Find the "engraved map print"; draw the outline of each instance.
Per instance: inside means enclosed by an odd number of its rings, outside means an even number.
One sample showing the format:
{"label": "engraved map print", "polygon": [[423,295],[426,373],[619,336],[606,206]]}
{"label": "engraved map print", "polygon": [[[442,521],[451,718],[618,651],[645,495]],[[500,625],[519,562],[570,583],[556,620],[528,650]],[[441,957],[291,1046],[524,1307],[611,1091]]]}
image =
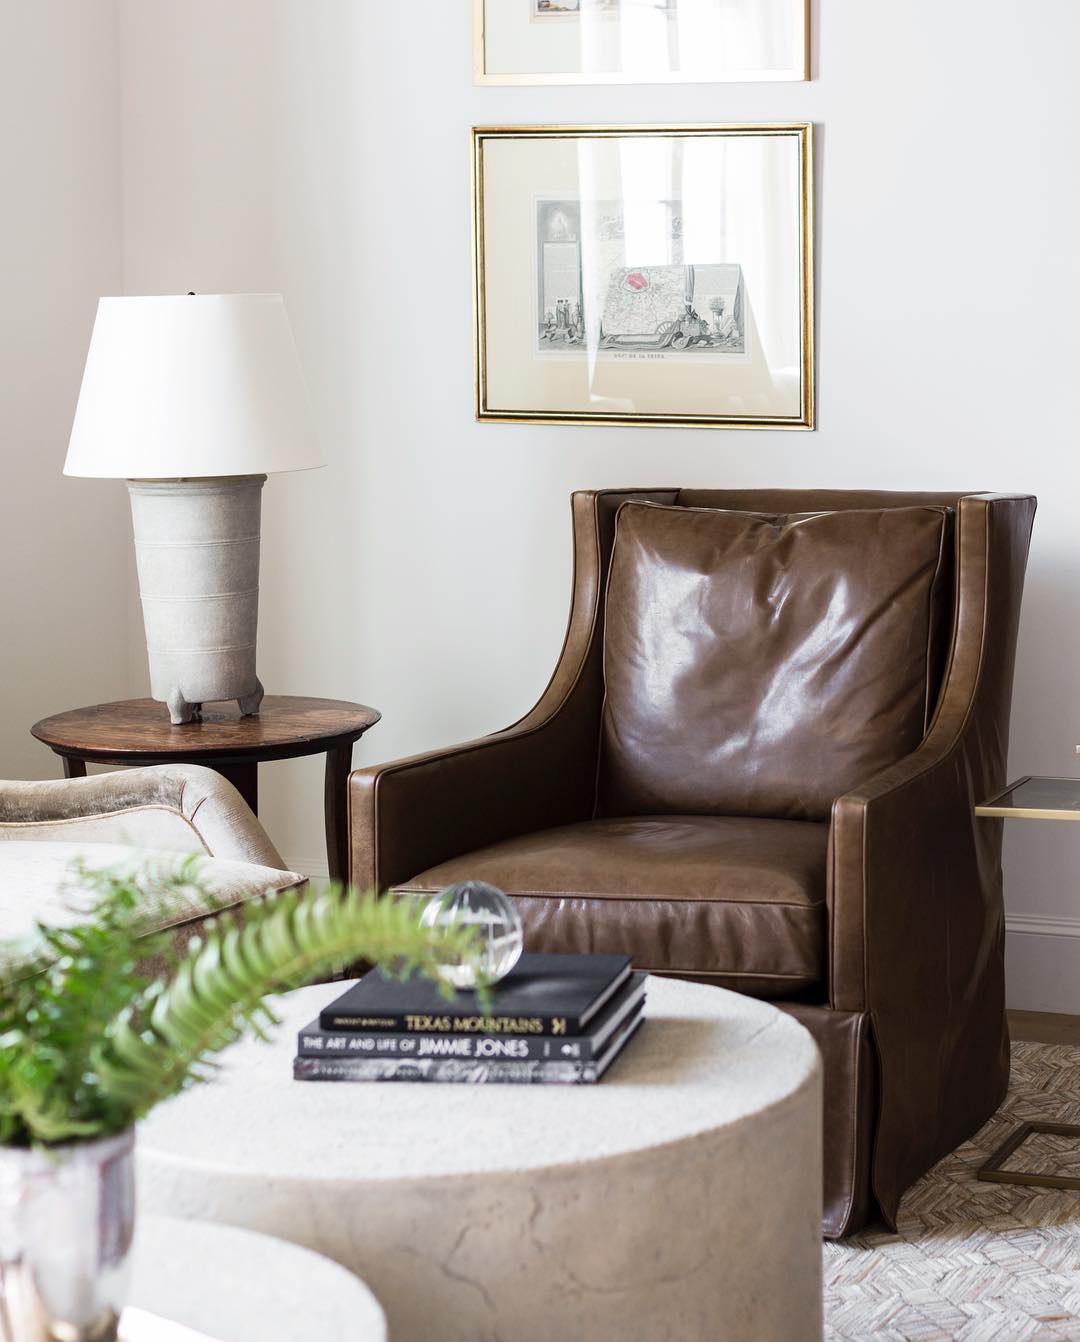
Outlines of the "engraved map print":
{"label": "engraved map print", "polygon": [[618,16],[621,8],[648,8],[674,16],[678,0],[532,0],[532,15],[534,19],[547,19],[572,16],[581,14]]}
{"label": "engraved map print", "polygon": [[536,200],[536,301],[538,354],[595,351],[617,357],[671,358],[689,354],[743,359],[747,352],[744,284],[741,264],[720,256],[685,256],[680,201],[656,202],[650,213],[651,228],[645,234],[628,227],[623,201],[588,202],[566,198]]}

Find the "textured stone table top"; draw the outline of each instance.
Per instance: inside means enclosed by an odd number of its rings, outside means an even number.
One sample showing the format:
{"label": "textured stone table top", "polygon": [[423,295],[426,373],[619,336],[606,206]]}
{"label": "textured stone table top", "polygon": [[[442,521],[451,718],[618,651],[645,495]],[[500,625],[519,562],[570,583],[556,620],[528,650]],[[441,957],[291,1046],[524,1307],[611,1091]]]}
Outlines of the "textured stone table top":
{"label": "textured stone table top", "polygon": [[589,1086],[443,1085],[423,1083],[321,1083],[293,1081],[291,1071],[297,1033],[348,985],[316,985],[278,998],[277,1013],[284,1021],[271,1044],[246,1040],[226,1055],[220,1077],[159,1107],[139,1128],[139,1160],[170,1164],[177,1162],[235,1177],[345,1182],[409,1181],[544,1168],[607,1159],[666,1145],[753,1118],[801,1088],[818,1066],[817,1050],[809,1034],[792,1019],[766,1003],[705,985],[653,978],[648,983],[645,1023],[600,1084]]}
{"label": "textured stone table top", "polygon": [[[386,1322],[381,1307],[360,1279],[340,1266],[308,1250],[268,1236],[199,1221],[185,1221],[163,1217],[138,1218],[128,1304],[222,1342],[386,1342]],[[121,1339],[137,1342],[145,1334],[138,1318],[128,1315],[121,1323]]]}

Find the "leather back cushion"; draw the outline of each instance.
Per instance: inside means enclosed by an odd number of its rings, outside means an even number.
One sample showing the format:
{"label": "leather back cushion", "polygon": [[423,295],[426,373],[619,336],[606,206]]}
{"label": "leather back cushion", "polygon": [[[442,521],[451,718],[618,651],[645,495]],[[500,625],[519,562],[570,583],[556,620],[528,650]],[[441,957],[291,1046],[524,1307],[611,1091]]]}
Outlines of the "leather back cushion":
{"label": "leather back cushion", "polygon": [[929,722],[951,619],[951,511],[941,507],[911,507],[779,516],[628,502],[619,511],[608,585],[604,642],[605,690],[597,805],[598,814],[718,814],[826,820],[834,799],[918,747]]}

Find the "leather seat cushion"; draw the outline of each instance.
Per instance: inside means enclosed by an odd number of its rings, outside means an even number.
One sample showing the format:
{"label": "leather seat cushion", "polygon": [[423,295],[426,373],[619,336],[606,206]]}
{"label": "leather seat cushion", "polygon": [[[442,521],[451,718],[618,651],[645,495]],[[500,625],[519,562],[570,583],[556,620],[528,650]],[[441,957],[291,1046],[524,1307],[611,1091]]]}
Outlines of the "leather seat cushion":
{"label": "leather seat cushion", "polygon": [[[127,845],[16,840],[0,842],[0,944],[0,971],[15,965],[34,950],[37,924],[67,926],[86,917],[89,899],[73,880],[71,865],[77,858],[93,868],[152,869],[171,859],[183,860],[183,855],[134,848]],[[193,888],[167,894],[148,883],[145,906],[134,917],[140,936],[171,929],[179,947],[210,915],[270,893],[305,884],[300,874],[233,860],[202,856],[198,873],[211,902],[205,901]]]}
{"label": "leather seat cushion", "polygon": [[396,888],[409,892],[435,892],[461,880],[486,880],[513,895],[524,918],[527,950],[630,953],[639,968],[692,975],[762,997],[784,997],[825,982],[825,897],[827,825],[809,822],[706,816],[641,816],[603,819],[528,834],[446,861]]}
{"label": "leather seat cushion", "polygon": [[942,507],[904,507],[783,516],[628,502],[619,509],[607,592],[604,643],[605,686],[598,798],[600,815],[675,813],[827,819],[833,801],[913,751],[922,740],[934,708],[949,618],[951,512]]}

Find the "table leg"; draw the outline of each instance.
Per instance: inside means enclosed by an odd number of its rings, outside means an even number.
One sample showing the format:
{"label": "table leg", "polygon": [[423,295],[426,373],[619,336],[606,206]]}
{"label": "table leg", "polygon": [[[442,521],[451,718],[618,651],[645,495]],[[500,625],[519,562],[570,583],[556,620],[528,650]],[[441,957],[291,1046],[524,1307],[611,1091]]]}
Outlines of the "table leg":
{"label": "table leg", "polygon": [[77,759],[67,756],[63,756],[62,760],[64,773],[64,777],[68,779],[87,777],[87,769],[86,762],[81,759]]}
{"label": "table leg", "polygon": [[1080,1125],[1032,1121],[1020,1123],[977,1172],[977,1179],[988,1182],[1006,1183],[1057,1189],[1080,1190],[1080,1178],[1074,1175],[1058,1175],[1020,1170],[1004,1170],[1005,1163],[1032,1133],[1042,1133],[1080,1139]]}
{"label": "table leg", "polygon": [[347,810],[348,806],[347,783],[352,761],[352,743],[329,750],[326,757],[324,796],[326,841],[329,873],[331,880],[346,881],[349,867]]}
{"label": "table leg", "polygon": [[258,816],[258,766],[256,762],[215,763],[207,759],[206,763],[235,786],[254,814]]}

